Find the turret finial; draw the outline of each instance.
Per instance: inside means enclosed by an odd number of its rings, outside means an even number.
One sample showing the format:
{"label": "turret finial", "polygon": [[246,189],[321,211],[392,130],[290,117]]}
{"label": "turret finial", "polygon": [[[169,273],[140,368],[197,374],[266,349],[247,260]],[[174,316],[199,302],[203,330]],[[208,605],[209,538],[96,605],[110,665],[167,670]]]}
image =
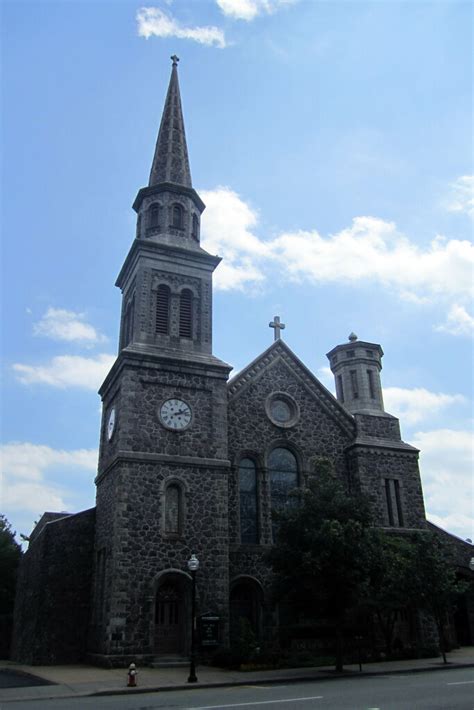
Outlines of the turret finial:
{"label": "turret finial", "polygon": [[348,339],[350,342],[354,342],[357,341],[358,337],[354,332],[351,332],[349,336],[348,335]]}
{"label": "turret finial", "polygon": [[178,62],[180,61],[178,56],[175,54],[170,57],[172,61],[172,66],[177,66]]}

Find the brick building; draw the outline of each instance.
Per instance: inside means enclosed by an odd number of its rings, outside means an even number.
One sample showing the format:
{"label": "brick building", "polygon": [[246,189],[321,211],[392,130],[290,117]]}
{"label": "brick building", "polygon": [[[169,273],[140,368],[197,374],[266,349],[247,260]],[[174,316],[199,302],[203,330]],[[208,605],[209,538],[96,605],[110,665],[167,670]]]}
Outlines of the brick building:
{"label": "brick building", "polygon": [[[137,214],[136,236],[116,282],[123,294],[119,354],[100,391],[103,405],[96,508],[73,515],[45,514],[34,531],[20,571],[13,650],[14,659],[39,663],[69,662],[88,656],[101,663],[147,662],[159,656],[188,654],[191,580],[185,563],[194,552],[200,560],[198,611],[219,617],[219,641],[228,645],[230,631],[241,616],[249,620],[258,636],[272,633],[277,617],[269,596],[271,577],[263,556],[272,542],[271,509],[282,505],[290,490],[303,484],[320,458],[330,459],[340,480],[372,493],[379,525],[405,531],[427,528],[416,449],[401,440],[398,420],[384,410],[380,373],[383,353],[380,345],[359,340],[354,334],[327,354],[335,378],[337,399],[328,391],[280,338],[281,323],[275,317],[275,343],[228,382],[231,367],[212,354],[212,275],[220,260],[200,247],[200,219],[205,206],[192,185],[178,83],[177,60],[175,56],[148,186],[140,189],[133,206]],[[450,536],[457,548],[460,567],[468,565],[473,547]],[[465,609],[468,640],[474,640],[474,608]]]}

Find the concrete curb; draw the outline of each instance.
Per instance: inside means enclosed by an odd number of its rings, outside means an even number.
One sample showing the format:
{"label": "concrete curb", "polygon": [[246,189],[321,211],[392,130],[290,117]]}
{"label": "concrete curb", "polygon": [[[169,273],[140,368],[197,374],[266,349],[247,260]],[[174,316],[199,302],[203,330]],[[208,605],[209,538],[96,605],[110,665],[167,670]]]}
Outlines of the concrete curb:
{"label": "concrete curb", "polygon": [[343,671],[339,673],[335,671],[330,672],[321,671],[320,675],[308,676],[295,676],[283,678],[257,679],[249,679],[238,681],[214,682],[176,685],[170,686],[142,687],[103,690],[90,693],[87,696],[123,695],[131,693],[141,693],[164,692],[179,690],[191,690],[195,688],[216,688],[235,687],[251,685],[286,684],[305,681],[314,682],[338,679],[344,679],[365,678],[383,675],[403,675],[409,673],[419,673],[433,671],[450,670],[470,668],[474,668],[474,663],[453,663],[449,663],[430,667],[422,667],[406,669],[371,671]]}

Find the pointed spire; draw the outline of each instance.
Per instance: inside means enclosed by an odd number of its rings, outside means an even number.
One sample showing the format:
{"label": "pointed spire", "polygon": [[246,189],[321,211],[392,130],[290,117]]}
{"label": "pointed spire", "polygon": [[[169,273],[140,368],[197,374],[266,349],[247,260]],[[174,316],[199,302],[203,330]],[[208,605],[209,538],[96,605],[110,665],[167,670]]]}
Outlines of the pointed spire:
{"label": "pointed spire", "polygon": [[165,182],[173,183],[191,188],[192,186],[181,103],[177,67],[179,59],[176,55],[172,55],[172,71],[158,136],[149,181],[149,187]]}

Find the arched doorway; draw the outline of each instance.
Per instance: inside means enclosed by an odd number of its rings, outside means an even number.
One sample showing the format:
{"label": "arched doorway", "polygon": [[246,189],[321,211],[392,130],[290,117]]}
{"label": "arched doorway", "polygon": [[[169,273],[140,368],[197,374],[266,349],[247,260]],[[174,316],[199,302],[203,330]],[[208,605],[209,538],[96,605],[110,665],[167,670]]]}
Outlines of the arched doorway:
{"label": "arched doorway", "polygon": [[262,589],[256,580],[243,577],[236,580],[231,589],[230,598],[230,626],[231,640],[236,641],[242,634],[245,627],[250,628],[258,639],[260,635],[263,597]]}
{"label": "arched doorway", "polygon": [[189,590],[189,581],[186,575],[169,573],[160,579],[156,589],[154,612],[154,652],[158,655],[177,655],[185,653],[187,644],[187,632],[186,625]]}

